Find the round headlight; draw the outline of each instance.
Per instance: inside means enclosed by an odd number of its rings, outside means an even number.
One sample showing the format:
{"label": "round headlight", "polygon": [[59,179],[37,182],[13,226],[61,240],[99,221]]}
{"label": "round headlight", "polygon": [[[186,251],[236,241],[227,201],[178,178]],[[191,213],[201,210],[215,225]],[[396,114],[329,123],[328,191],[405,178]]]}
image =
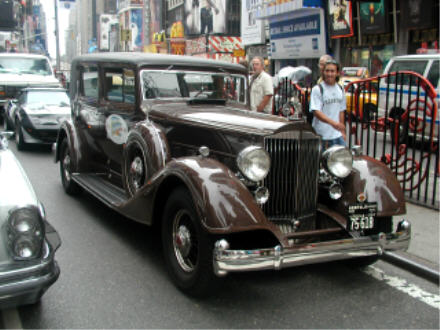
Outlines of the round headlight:
{"label": "round headlight", "polygon": [[344,178],[349,175],[352,169],[353,161],[353,157],[351,152],[346,148],[342,146],[332,146],[323,153],[323,164],[328,171],[333,175],[340,178]]}
{"label": "round headlight", "polygon": [[264,179],[268,173],[270,168],[270,159],[269,155],[263,148],[256,146],[249,146],[242,150],[239,154],[237,158],[237,163],[238,167],[243,175],[248,179],[255,182],[258,182]]}
{"label": "round headlight", "polygon": [[14,253],[17,258],[22,259],[26,259],[33,258],[39,255],[41,247],[41,246],[40,242],[29,238],[22,237],[22,238],[17,239],[17,240],[14,245]]}
{"label": "round headlight", "polygon": [[25,207],[27,208],[22,208],[14,210],[11,214],[9,219],[10,225],[15,232],[20,234],[29,233],[34,233],[38,235],[41,233],[40,217],[39,212],[37,208]]}

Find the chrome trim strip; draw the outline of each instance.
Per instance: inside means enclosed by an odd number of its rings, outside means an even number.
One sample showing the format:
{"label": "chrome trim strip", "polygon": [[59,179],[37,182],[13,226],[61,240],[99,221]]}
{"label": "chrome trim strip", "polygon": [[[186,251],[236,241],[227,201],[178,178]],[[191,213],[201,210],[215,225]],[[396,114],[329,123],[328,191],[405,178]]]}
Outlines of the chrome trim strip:
{"label": "chrome trim strip", "polygon": [[218,241],[215,245],[213,257],[214,271],[217,276],[224,276],[231,272],[236,272],[262,270],[273,269],[277,270],[283,268],[352,258],[376,255],[380,255],[385,251],[406,250],[409,246],[411,235],[411,228],[408,221],[404,220],[401,223],[405,222],[405,226],[400,226],[398,231],[388,235],[381,233],[376,235],[309,244],[284,248],[278,245],[273,248],[249,250],[229,250],[229,244],[224,240]]}

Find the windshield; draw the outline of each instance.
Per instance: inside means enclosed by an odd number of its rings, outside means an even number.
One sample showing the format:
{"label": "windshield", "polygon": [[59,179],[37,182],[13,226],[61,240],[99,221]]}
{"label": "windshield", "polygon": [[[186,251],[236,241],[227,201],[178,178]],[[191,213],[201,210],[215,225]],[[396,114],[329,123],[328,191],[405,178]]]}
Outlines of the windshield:
{"label": "windshield", "polygon": [[243,75],[232,75],[215,73],[197,72],[181,72],[159,71],[143,71],[141,75],[143,83],[143,91],[144,99],[165,98],[184,98],[214,100],[227,100],[242,103],[246,103],[246,77]]}
{"label": "windshield", "polygon": [[47,59],[43,58],[36,59],[34,58],[21,58],[17,57],[11,58],[0,58],[0,73],[30,74],[45,75],[52,75],[51,69]]}
{"label": "windshield", "polygon": [[34,92],[29,92],[27,95],[26,103],[32,106],[45,104],[45,105],[68,106],[70,105],[70,101],[68,96],[66,92],[60,91],[36,91]]}

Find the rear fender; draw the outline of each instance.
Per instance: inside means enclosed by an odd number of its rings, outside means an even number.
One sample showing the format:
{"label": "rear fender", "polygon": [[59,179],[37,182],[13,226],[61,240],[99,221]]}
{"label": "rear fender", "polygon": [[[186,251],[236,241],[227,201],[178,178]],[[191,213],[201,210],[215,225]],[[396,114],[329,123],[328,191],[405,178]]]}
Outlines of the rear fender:
{"label": "rear fender", "polygon": [[338,201],[337,208],[341,213],[346,214],[349,206],[358,203],[360,199],[364,196],[366,197],[366,202],[377,202],[377,216],[383,217],[397,215],[406,213],[405,198],[399,183],[392,171],[383,163],[369,156],[354,157],[352,174],[343,181],[343,197]]}

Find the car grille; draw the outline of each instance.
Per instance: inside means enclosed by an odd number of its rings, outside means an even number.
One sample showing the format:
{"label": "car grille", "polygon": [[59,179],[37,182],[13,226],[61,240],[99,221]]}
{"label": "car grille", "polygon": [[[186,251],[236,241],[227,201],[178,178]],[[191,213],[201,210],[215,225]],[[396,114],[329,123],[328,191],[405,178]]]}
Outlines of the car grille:
{"label": "car grille", "polygon": [[[293,225],[297,219],[301,222],[300,228],[309,227],[313,227],[314,219],[316,214],[318,185],[320,150],[320,142],[319,138],[309,132],[298,132],[285,132],[265,138],[265,149],[270,154],[271,160],[271,169],[264,181],[264,185],[269,189],[270,193],[269,199],[263,206],[263,210],[269,220],[280,223],[281,226],[285,226],[286,221]],[[309,222],[309,225],[304,226],[304,222]],[[311,219],[307,221],[303,220]]]}

